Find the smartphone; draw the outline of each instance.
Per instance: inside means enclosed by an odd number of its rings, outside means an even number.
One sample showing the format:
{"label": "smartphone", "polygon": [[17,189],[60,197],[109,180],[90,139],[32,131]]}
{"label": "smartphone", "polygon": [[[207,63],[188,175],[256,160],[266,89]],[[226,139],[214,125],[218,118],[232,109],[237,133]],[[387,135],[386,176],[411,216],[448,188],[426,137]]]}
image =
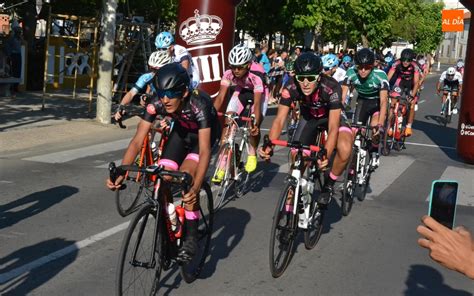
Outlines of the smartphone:
{"label": "smartphone", "polygon": [[455,216],[457,199],[458,191],[458,182],[451,180],[435,180],[432,184],[430,200],[429,207],[429,215],[435,219],[438,222],[451,229],[453,228],[455,221]]}

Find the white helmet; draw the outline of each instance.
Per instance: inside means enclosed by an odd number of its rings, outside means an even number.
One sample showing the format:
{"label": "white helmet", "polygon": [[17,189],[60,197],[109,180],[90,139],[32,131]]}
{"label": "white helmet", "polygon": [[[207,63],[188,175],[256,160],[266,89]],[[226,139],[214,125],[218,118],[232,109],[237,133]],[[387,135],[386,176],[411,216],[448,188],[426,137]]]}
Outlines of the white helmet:
{"label": "white helmet", "polygon": [[457,63],[457,67],[460,68],[464,67],[464,65],[463,61],[458,61]]}
{"label": "white helmet", "polygon": [[171,57],[167,51],[154,51],[150,56],[148,62],[149,67],[156,69],[160,68],[165,65],[171,62]]}
{"label": "white helmet", "polygon": [[456,72],[455,68],[453,67],[449,67],[447,70],[447,75],[454,75]]}
{"label": "white helmet", "polygon": [[252,60],[253,56],[252,52],[251,51],[246,45],[242,44],[238,44],[231,49],[229,53],[228,60],[229,64],[232,65],[238,66],[239,65],[243,65],[247,63]]}

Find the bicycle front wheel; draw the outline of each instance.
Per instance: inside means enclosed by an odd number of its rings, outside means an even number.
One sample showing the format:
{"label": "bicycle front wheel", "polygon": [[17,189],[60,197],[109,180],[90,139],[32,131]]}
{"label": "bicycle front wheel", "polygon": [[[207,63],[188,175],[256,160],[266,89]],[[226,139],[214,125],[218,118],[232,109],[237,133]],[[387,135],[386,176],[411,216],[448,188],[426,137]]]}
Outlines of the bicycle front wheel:
{"label": "bicycle front wheel", "polygon": [[[325,210],[320,209],[317,203],[317,198],[321,192],[322,188],[320,182],[314,182],[315,187],[311,198],[310,213],[310,217],[307,228],[304,232],[304,244],[306,249],[309,250],[314,248],[318,242],[322,233],[324,216]],[[318,192],[317,196],[314,192]]]}
{"label": "bicycle front wheel", "polygon": [[191,283],[198,277],[207,258],[209,251],[213,227],[213,220],[214,214],[212,193],[209,184],[203,183],[199,194],[200,214],[200,218],[198,228],[198,251],[191,261],[185,264],[181,265],[181,274],[186,283]]}
{"label": "bicycle front wheel", "polygon": [[357,158],[356,151],[353,150],[349,159],[348,165],[344,173],[344,179],[342,197],[341,206],[343,215],[346,216],[350,213],[353,205],[354,192],[357,185]]}
{"label": "bicycle front wheel", "polygon": [[288,200],[294,203],[295,197],[295,188],[293,184],[288,183],[284,188],[274,213],[270,240],[269,257],[270,269],[271,273],[274,278],[280,277],[284,272],[290,260],[294,242],[297,232],[297,215],[293,214],[293,211],[287,211],[286,206]]}
{"label": "bicycle front wheel", "polygon": [[158,292],[159,281],[162,269],[163,241],[163,235],[161,227],[156,230],[157,220],[161,219],[156,210],[150,203],[142,207],[131,222],[124,238],[120,252],[116,278],[117,295],[132,295],[141,294],[154,295]]}
{"label": "bicycle front wheel", "polygon": [[220,148],[214,174],[212,178],[213,180],[216,179],[220,182],[213,182],[214,193],[213,198],[214,198],[213,203],[215,211],[219,209],[224,205],[226,197],[231,186],[233,182],[232,175],[233,166],[232,162],[233,152],[229,144],[227,143]]}
{"label": "bicycle front wheel", "polygon": [[[383,137],[383,146],[381,150],[381,151],[384,156],[388,156],[393,146],[393,133],[395,133],[394,124],[395,120],[393,115],[392,113],[392,118],[387,120],[387,125],[386,125]],[[388,135],[390,130],[392,131],[392,135]]]}

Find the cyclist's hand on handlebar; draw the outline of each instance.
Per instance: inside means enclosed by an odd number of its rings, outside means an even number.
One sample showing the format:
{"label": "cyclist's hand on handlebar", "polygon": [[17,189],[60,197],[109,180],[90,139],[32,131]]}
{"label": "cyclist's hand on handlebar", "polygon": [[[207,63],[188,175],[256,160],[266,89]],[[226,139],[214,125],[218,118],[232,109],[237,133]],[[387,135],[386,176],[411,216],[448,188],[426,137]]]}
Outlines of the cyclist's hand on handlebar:
{"label": "cyclist's hand on handlebar", "polygon": [[377,136],[384,132],[384,129],[382,125],[380,124],[379,123],[375,129],[375,131],[373,135],[373,136]]}
{"label": "cyclist's hand on handlebar", "polygon": [[258,136],[260,132],[259,127],[255,125],[256,126],[251,127],[250,131],[250,135],[253,136]]}
{"label": "cyclist's hand on handlebar", "polygon": [[168,119],[164,118],[166,119],[162,119],[160,122],[160,127],[162,130],[166,130],[170,127],[170,123]]}
{"label": "cyclist's hand on handlebar", "polygon": [[324,157],[323,160],[319,160],[317,161],[318,165],[321,170],[326,170],[328,166],[329,162],[328,158],[326,157]]}
{"label": "cyclist's hand on handlebar", "polygon": [[266,161],[269,161],[273,153],[273,149],[271,145],[265,148],[263,146],[258,148],[258,153],[260,157]]}
{"label": "cyclist's hand on handlebar", "polygon": [[123,180],[124,180],[124,176],[120,175],[121,176],[118,176],[114,184],[110,178],[110,176],[106,181],[106,187],[111,190],[114,191],[115,191],[121,188]]}
{"label": "cyclist's hand on handlebar", "polygon": [[191,187],[189,191],[183,195],[183,199],[182,199],[185,204],[191,206],[197,203],[197,197],[199,190],[197,190],[193,187]]}
{"label": "cyclist's hand on handlebar", "polygon": [[117,121],[121,120],[122,116],[125,115],[125,106],[120,104],[119,106],[118,104],[116,111],[114,115],[114,119]]}

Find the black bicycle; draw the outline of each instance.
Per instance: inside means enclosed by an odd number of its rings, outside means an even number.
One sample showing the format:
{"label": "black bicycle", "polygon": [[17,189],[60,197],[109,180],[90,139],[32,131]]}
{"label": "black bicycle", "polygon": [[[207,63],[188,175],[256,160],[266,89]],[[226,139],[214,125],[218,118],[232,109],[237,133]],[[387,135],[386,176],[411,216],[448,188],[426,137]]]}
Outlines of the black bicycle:
{"label": "black bicycle", "polygon": [[[152,196],[147,198],[131,221],[123,241],[118,262],[116,291],[118,295],[140,294],[155,295],[159,288],[160,275],[162,270],[168,270],[179,264],[181,274],[185,282],[191,283],[199,276],[209,252],[213,225],[213,199],[209,184],[203,183],[198,199],[200,206],[200,216],[198,230],[198,250],[195,255],[190,261],[185,258],[180,258],[179,253],[185,233],[178,234],[172,226],[172,222],[167,211],[169,203],[160,189],[164,182],[180,186],[186,193],[193,180],[189,174],[182,172],[165,170],[162,166],[152,165],[143,168],[133,165],[121,166],[111,171],[111,181],[123,172],[139,172],[150,176],[156,176]],[[184,215],[181,216],[179,228],[184,226]],[[172,181],[163,181],[164,176],[172,177]]]}

